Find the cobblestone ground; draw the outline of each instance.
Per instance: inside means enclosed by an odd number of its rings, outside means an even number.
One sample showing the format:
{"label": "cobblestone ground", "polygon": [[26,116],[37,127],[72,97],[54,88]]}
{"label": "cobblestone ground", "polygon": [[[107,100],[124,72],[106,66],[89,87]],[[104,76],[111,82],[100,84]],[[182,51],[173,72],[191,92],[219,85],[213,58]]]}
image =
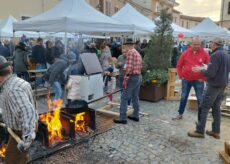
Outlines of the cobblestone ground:
{"label": "cobblestone ground", "polygon": [[[38,164],[42,163],[47,164],[56,163],[54,164],[73,163],[93,164],[97,163],[102,164],[106,163],[113,164],[121,163],[128,164],[206,164],[220,164],[224,163],[218,158],[218,152],[224,148],[224,141],[230,138],[229,136],[230,132],[230,118],[222,117],[222,131],[220,140],[215,139],[207,135],[204,139],[196,139],[187,137],[188,130],[193,130],[195,127],[195,122],[197,119],[197,111],[187,110],[186,111],[183,119],[178,121],[172,121],[171,118],[177,114],[177,110],[179,105],[179,101],[170,101],[162,100],[162,101],[155,103],[141,101],[141,111],[150,114],[147,116],[142,116],[139,123],[128,120],[128,125],[115,125],[111,130],[92,138],[87,142],[62,151],[46,158],[33,162],[33,163]],[[211,129],[211,116],[209,116],[207,124],[207,129]],[[94,106],[100,106],[98,103]]]}

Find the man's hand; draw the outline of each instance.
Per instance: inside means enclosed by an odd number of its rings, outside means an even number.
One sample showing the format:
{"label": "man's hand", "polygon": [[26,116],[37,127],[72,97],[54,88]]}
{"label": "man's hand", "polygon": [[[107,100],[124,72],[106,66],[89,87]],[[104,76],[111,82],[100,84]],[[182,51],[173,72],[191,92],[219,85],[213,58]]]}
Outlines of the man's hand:
{"label": "man's hand", "polygon": [[208,66],[207,64],[203,64],[202,69],[207,70]]}
{"label": "man's hand", "polygon": [[17,147],[20,152],[26,152],[28,150],[32,143],[32,140],[30,140],[25,142],[23,141],[19,143],[18,143]]}
{"label": "man's hand", "polygon": [[125,76],[123,80],[123,81],[122,85],[125,90],[127,87],[127,82],[129,78],[130,77]]}
{"label": "man's hand", "polygon": [[193,67],[192,66],[192,71],[195,72],[200,72],[202,68],[203,67],[197,66]]}
{"label": "man's hand", "polygon": [[36,136],[36,135],[34,132],[33,134],[28,136],[22,140],[22,141],[18,143],[17,147],[20,152],[26,152],[28,150]]}

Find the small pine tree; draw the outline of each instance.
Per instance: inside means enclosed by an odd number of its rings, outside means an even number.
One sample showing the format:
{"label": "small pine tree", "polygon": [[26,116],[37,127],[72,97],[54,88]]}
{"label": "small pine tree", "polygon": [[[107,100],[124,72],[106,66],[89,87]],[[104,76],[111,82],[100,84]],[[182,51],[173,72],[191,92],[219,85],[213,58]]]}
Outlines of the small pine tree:
{"label": "small pine tree", "polygon": [[[150,42],[145,52],[144,63],[144,79],[145,77],[145,73],[150,71],[155,71],[164,73],[166,72],[167,74],[167,69],[171,66],[170,58],[171,60],[171,53],[173,46],[173,30],[171,26],[172,21],[172,17],[171,13],[168,13],[167,10],[161,10],[160,14],[160,18],[155,20],[156,27],[153,34],[152,34]],[[149,76],[145,78],[149,79]],[[167,77],[167,75],[162,76]]]}

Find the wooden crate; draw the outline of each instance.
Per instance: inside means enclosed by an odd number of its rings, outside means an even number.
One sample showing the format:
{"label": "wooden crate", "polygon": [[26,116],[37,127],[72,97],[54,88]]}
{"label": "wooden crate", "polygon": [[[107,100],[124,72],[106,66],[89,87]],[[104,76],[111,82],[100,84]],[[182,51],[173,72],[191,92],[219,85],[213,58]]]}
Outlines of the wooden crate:
{"label": "wooden crate", "polygon": [[230,164],[230,158],[228,154],[224,151],[220,151],[219,153],[219,157],[224,161],[224,164]]}
{"label": "wooden crate", "polygon": [[196,95],[189,95],[188,100],[188,108],[193,110],[197,110],[198,108],[198,104],[197,100]]}
{"label": "wooden crate", "polygon": [[176,89],[176,87],[181,87],[181,83],[177,82],[176,81],[177,72],[175,68],[172,68],[168,69],[168,77],[167,90],[167,94],[166,99],[169,100],[180,100],[180,94],[179,90]]}
{"label": "wooden crate", "polygon": [[176,68],[169,68],[168,71],[168,82],[175,82],[176,81],[176,77],[177,73]]}

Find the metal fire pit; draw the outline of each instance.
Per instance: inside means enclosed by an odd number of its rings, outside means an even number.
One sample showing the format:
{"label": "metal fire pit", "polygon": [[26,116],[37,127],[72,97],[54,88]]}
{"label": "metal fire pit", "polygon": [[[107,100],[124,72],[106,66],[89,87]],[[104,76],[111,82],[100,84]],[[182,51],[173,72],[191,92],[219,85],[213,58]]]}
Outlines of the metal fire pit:
{"label": "metal fire pit", "polygon": [[62,113],[66,113],[69,114],[74,115],[74,116],[83,112],[87,113],[85,115],[84,121],[85,119],[86,125],[86,126],[90,127],[92,130],[96,130],[96,114],[95,110],[87,107],[76,108],[72,108],[68,107],[69,108],[62,108]]}
{"label": "metal fire pit", "polygon": [[[62,132],[63,138],[64,136],[63,143],[66,140],[75,138],[75,123],[70,120],[74,120],[75,118],[74,116],[67,113],[60,112],[60,119],[62,126]],[[49,134],[48,129],[46,123],[43,122],[39,120],[38,129],[36,140],[38,140],[43,145],[47,147],[51,147],[54,146],[50,143],[49,142]]]}
{"label": "metal fire pit", "polygon": [[[61,109],[60,116],[60,120],[63,128],[62,131],[63,138],[63,142],[58,142],[54,144],[50,144],[49,141],[49,134],[48,129],[46,123],[45,123],[40,120],[39,119],[38,126],[38,131],[36,137],[36,138],[30,149],[29,154],[29,161],[33,161],[34,160],[51,154],[61,150],[77,143],[82,142],[86,140],[91,136],[92,136],[92,133],[87,133],[79,138],[79,134],[77,137],[75,130],[75,116],[80,113],[85,112],[84,119],[86,127],[87,126],[92,130],[96,130],[96,114],[95,110],[92,109],[87,107],[83,107],[81,108],[65,108]],[[4,139],[7,144],[8,139],[8,135],[6,132],[6,136],[1,136],[0,134],[0,137],[6,137],[5,139]],[[5,159],[0,159],[0,164]],[[0,128],[1,131],[5,129]],[[0,139],[1,142],[3,138]],[[3,135],[2,131],[1,132]]]}

